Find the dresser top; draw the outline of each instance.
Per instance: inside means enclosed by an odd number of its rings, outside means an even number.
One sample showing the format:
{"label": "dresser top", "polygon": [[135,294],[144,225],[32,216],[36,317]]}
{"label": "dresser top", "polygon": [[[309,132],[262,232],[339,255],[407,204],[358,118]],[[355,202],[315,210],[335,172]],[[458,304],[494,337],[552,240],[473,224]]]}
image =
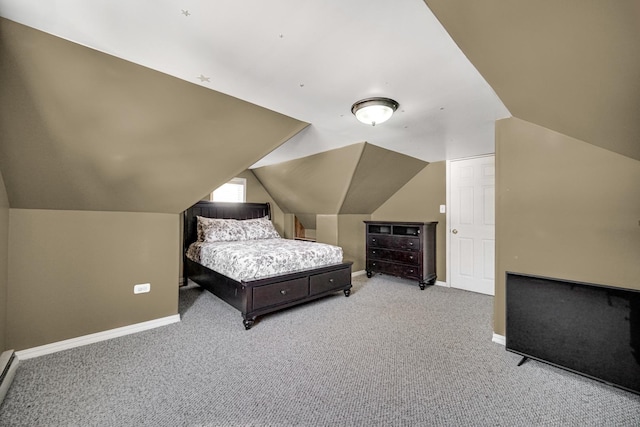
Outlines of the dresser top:
{"label": "dresser top", "polygon": [[396,221],[373,221],[367,220],[369,221],[362,221],[366,224],[371,224],[392,225],[405,225],[414,226],[432,224],[437,224],[438,222],[439,221],[423,222],[418,222]]}

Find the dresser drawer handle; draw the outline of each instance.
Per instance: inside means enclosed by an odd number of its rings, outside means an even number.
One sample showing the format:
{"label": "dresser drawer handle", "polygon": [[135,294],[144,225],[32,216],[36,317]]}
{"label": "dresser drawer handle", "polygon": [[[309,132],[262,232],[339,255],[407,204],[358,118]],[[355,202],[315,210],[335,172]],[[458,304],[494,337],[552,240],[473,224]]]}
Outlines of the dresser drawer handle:
{"label": "dresser drawer handle", "polygon": [[280,290],[280,292],[282,295],[286,295],[287,291],[283,289],[284,290]]}
{"label": "dresser drawer handle", "polygon": [[409,258],[410,260],[414,260],[412,259],[415,257],[411,256]]}
{"label": "dresser drawer handle", "polygon": [[409,273],[413,273],[415,271],[413,270],[409,270]]}
{"label": "dresser drawer handle", "polygon": [[330,283],[334,283],[334,279],[332,278],[330,278],[329,281]]}
{"label": "dresser drawer handle", "polygon": [[409,246],[413,246],[413,242],[409,242]]}
{"label": "dresser drawer handle", "polygon": [[373,237],[372,242],[376,242],[376,239],[374,238]]}
{"label": "dresser drawer handle", "polygon": [[376,254],[376,251],[372,251],[372,254]]}

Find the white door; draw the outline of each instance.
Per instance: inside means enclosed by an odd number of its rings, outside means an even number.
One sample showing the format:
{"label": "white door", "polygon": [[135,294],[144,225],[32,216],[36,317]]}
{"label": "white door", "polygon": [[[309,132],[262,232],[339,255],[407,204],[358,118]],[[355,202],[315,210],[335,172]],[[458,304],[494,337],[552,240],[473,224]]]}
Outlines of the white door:
{"label": "white door", "polygon": [[450,286],[494,296],[495,275],[495,155],[455,161],[450,162],[449,236],[450,276]]}

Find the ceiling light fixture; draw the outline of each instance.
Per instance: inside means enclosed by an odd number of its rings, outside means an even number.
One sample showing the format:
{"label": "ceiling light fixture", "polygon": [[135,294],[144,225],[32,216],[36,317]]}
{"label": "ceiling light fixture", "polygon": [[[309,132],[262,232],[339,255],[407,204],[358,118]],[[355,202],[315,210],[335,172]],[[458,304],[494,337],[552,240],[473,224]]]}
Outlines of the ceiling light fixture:
{"label": "ceiling light fixture", "polygon": [[388,120],[397,109],[399,105],[396,101],[388,98],[375,97],[361,100],[354,103],[351,109],[352,112],[360,122],[374,126]]}

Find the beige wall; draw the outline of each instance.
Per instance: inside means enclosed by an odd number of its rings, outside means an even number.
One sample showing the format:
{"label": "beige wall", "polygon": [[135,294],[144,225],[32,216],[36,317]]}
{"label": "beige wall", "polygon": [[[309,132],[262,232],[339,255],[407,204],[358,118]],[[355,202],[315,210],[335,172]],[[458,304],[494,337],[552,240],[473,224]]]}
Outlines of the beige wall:
{"label": "beige wall", "polygon": [[514,116],[632,158],[640,160],[640,59],[640,4],[637,0],[619,1],[594,1],[574,0],[552,1],[456,0],[424,0],[452,38]]}
{"label": "beige wall", "polygon": [[0,172],[0,352],[6,350],[6,331],[7,309],[8,305],[7,300],[8,262],[8,244],[9,222],[9,205],[1,170]]}
{"label": "beige wall", "polygon": [[343,260],[353,262],[352,268],[352,272],[360,271],[365,269],[365,230],[363,221],[372,218],[367,214],[345,214],[343,215],[317,215],[316,222],[317,222],[316,239],[317,242],[330,244],[340,246],[343,250]]}
{"label": "beige wall", "polygon": [[338,222],[338,215],[332,214],[322,214],[316,216],[316,241],[322,243],[334,245],[338,245],[339,243],[338,239],[339,235]]}
{"label": "beige wall", "polygon": [[353,261],[352,272],[356,272],[365,270],[366,264],[365,225],[363,221],[371,219],[371,215],[363,214],[347,214],[338,216],[338,245],[342,247],[345,261]]}
{"label": "beige wall", "polygon": [[236,176],[238,177],[246,179],[246,202],[264,203],[266,202],[270,203],[271,211],[272,221],[277,231],[284,237],[286,228],[284,214],[282,210],[271,196],[266,190],[251,170],[247,170]]}
{"label": "beige wall", "polygon": [[[6,346],[19,350],[177,314],[178,291],[179,231],[179,215],[139,213],[10,209],[9,246],[8,309]],[[133,295],[133,286],[139,283],[151,283],[151,293]]]}
{"label": "beige wall", "polygon": [[436,230],[436,272],[438,281],[446,281],[446,214],[439,213],[439,206],[446,204],[446,162],[435,162],[428,165],[381,206],[371,216],[371,220],[406,221],[415,221],[420,222],[439,221]]}
{"label": "beige wall", "polygon": [[252,169],[255,174],[285,212],[295,214],[306,229],[317,229],[316,214],[370,214],[427,165],[427,162],[367,143],[360,143],[273,165]]}
{"label": "beige wall", "polygon": [[0,19],[0,163],[11,208],[31,209],[180,213],[204,195],[246,169],[306,126],[303,122],[212,90],[195,77],[189,82],[155,71],[4,19]]}
{"label": "beige wall", "polygon": [[496,161],[497,167],[496,190],[496,282],[494,331],[501,335],[505,333],[505,272],[510,271],[629,288],[640,289],[640,162],[515,118],[498,121],[496,127]]}
{"label": "beige wall", "polygon": [[303,214],[337,214],[342,204],[353,174],[365,144],[360,143],[273,165],[258,168],[251,170],[264,186],[277,201],[284,212],[297,214],[306,228],[316,228],[306,221]]}

